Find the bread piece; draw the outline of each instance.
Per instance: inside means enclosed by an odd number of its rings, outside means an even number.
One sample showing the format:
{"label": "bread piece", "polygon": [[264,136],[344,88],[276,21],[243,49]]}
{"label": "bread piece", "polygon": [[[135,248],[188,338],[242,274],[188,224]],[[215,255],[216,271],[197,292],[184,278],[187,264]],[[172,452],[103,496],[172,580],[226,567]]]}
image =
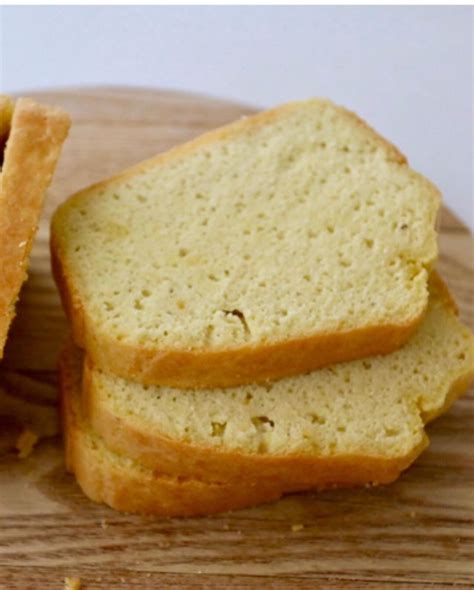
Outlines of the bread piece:
{"label": "bread piece", "polygon": [[87,349],[96,366],[138,382],[188,388],[229,386],[281,378],[338,362],[393,351],[407,340],[423,316],[428,300],[427,278],[437,254],[434,225],[440,197],[434,185],[410,169],[400,153],[353,114],[326,101],[310,100],[277,108],[217,130],[74,195],[56,211],[52,225],[52,264],[77,345]]}
{"label": "bread piece", "polygon": [[[0,181],[0,356],[1,359],[8,330],[15,313],[15,305],[22,283],[26,278],[28,259],[39,220],[46,189],[51,181],[62,145],[67,135],[70,123],[68,115],[58,109],[40,105],[27,98],[19,98],[13,108],[10,98],[2,96],[0,100],[0,150],[2,154]],[[6,146],[3,154],[3,148],[6,139]]]}
{"label": "bread piece", "polygon": [[432,293],[426,318],[406,347],[389,355],[342,364],[262,386],[254,385],[222,390],[177,391],[171,388],[135,384],[93,368],[90,361],[86,362],[83,397],[84,411],[93,428],[113,451],[123,453],[149,467],[159,465],[166,472],[213,481],[246,481],[269,477],[277,486],[303,488],[345,483],[389,482],[398,476],[429,443],[424,428],[426,423],[444,411],[467,387],[474,369],[474,342],[472,334],[458,320],[455,307],[444,284],[434,275],[431,287]]}
{"label": "bread piece", "polygon": [[97,502],[103,502],[120,511],[170,517],[179,516],[199,516],[252,506],[279,498],[282,492],[269,482],[256,484],[247,482],[216,484],[165,474],[158,469],[147,469],[123,455],[119,455],[110,451],[102,441],[90,428],[81,416],[80,399],[80,365],[74,357],[68,354],[63,354],[60,364],[60,375],[63,421],[67,468],[74,473],[80,486],[89,498]]}

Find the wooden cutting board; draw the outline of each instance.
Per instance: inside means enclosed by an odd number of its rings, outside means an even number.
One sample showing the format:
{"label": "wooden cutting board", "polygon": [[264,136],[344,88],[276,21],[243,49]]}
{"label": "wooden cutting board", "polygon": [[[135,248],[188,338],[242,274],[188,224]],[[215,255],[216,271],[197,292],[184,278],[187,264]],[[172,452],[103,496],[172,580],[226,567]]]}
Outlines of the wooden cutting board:
{"label": "wooden cutting board", "polygon": [[[19,460],[13,452],[0,456],[0,589],[63,589],[65,576],[80,576],[84,589],[219,588],[359,588],[363,589],[474,587],[473,536],[474,480],[473,459],[474,397],[471,393],[428,429],[432,444],[415,465],[393,485],[379,488],[294,495],[270,505],[205,519],[155,520],[119,514],[88,501],[64,469],[60,438],[42,441],[28,459]],[[32,94],[36,99],[63,107],[72,114],[73,126],[52,186],[34,249],[29,280],[24,288],[1,371],[13,371],[54,388],[56,356],[66,333],[66,324],[49,268],[48,219],[59,202],[76,190],[169,147],[250,112],[250,108],[189,94],[121,88],[96,88]],[[458,300],[464,321],[474,327],[473,273],[473,238],[464,226],[450,213],[444,210],[440,224],[441,244],[440,270]]]}

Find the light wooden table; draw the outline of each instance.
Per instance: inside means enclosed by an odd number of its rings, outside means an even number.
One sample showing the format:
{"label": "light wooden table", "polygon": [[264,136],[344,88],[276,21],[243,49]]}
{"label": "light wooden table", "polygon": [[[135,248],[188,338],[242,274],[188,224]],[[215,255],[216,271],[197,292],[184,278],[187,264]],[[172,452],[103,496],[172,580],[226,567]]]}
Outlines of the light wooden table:
{"label": "light wooden table", "polygon": [[[29,458],[20,462],[13,453],[0,457],[0,589],[61,589],[64,576],[81,576],[84,590],[118,588],[145,589],[158,588],[333,588],[350,589],[474,587],[473,536],[474,478],[473,461],[474,397],[471,393],[428,429],[432,446],[402,478],[390,487],[296,495],[266,506],[205,519],[155,520],[118,514],[88,501],[64,469],[60,439],[42,442]],[[56,205],[73,191],[151,155],[252,111],[241,106],[191,95],[147,90],[115,89],[85,89],[36,94],[37,99],[64,107],[72,114],[73,126],[52,187],[34,250],[29,281],[24,288],[2,370],[13,370],[54,386],[56,357],[67,328],[49,269],[48,220]],[[474,326],[472,235],[446,210],[441,219],[441,257],[439,268],[460,303],[462,318]],[[292,525],[302,523],[304,528],[294,533]]]}

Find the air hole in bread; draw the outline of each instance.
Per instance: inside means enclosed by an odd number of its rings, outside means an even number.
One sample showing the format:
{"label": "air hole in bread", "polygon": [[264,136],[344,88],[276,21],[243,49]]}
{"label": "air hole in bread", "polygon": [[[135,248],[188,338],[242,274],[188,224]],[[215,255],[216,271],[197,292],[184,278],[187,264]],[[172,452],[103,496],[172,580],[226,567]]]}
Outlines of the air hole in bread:
{"label": "air hole in bread", "polygon": [[215,422],[211,422],[212,433],[211,436],[214,437],[221,437],[224,435],[227,424],[225,423]]}
{"label": "air hole in bread", "polygon": [[326,419],[322,416],[318,414],[313,413],[311,414],[310,415],[311,423],[314,424],[318,424],[322,425],[326,424]]}
{"label": "air hole in bread", "polygon": [[235,309],[231,310],[221,310],[223,311],[225,315],[231,315],[238,318],[241,323],[244,330],[247,334],[250,334],[250,329],[247,322],[244,314],[241,310]]}
{"label": "air hole in bread", "polygon": [[272,420],[267,416],[256,416],[251,418],[252,422],[258,431],[265,432],[272,428],[274,428],[275,424],[273,420]]}

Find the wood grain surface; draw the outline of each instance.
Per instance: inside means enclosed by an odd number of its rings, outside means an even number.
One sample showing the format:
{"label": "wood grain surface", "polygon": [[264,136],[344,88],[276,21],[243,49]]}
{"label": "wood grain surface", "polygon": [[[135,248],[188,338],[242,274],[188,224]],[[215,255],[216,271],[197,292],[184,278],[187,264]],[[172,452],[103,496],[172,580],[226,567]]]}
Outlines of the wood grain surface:
{"label": "wood grain surface", "polygon": [[[65,576],[81,577],[83,589],[228,588],[308,588],[349,589],[474,587],[474,460],[473,456],[474,396],[472,392],[427,429],[432,445],[410,469],[392,486],[289,496],[277,503],[205,519],[157,520],[119,514],[86,499],[64,467],[60,438],[43,440],[29,457],[20,461],[14,451],[0,455],[0,586],[1,590],[63,589]],[[247,107],[192,95],[139,89],[99,88],[29,94],[39,100],[66,108],[72,115],[73,127],[52,185],[34,249],[29,279],[24,288],[0,373],[28,377],[41,385],[39,404],[54,405],[56,356],[66,333],[66,324],[49,268],[48,233],[50,215],[60,201],[76,190],[180,142],[253,111]],[[474,328],[474,244],[472,234],[446,209],[440,219],[440,271],[456,296],[464,321]],[[35,387],[26,395],[23,387],[20,395],[35,396]],[[13,431],[5,427],[4,437]]]}

